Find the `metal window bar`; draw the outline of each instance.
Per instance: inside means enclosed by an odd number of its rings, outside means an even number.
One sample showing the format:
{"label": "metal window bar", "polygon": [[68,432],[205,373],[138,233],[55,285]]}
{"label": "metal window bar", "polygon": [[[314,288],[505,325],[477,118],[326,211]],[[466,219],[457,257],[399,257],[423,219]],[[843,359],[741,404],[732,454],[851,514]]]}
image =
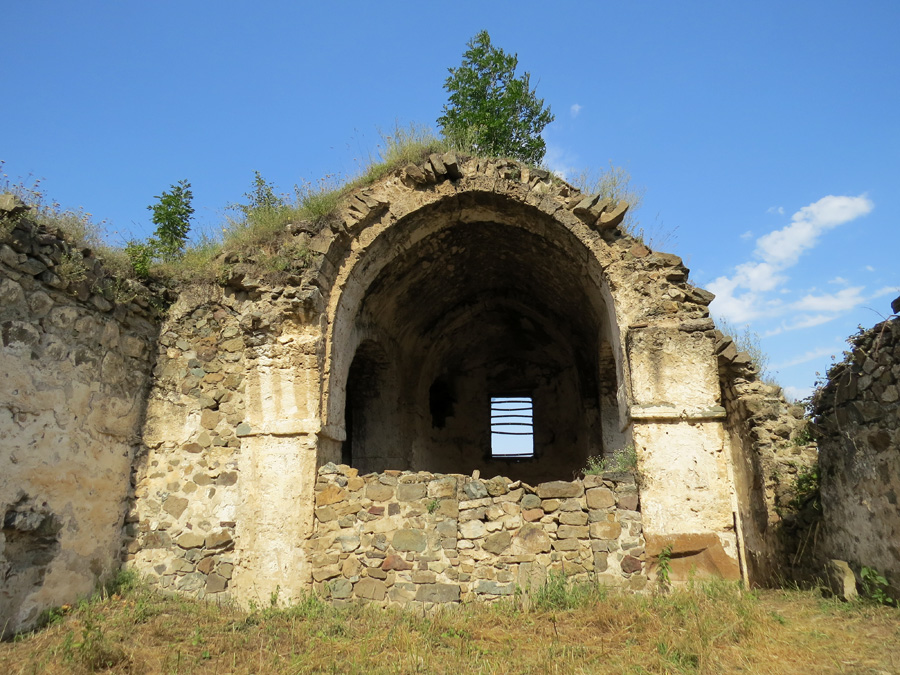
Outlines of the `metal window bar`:
{"label": "metal window bar", "polygon": [[529,397],[491,397],[491,416],[492,456],[508,458],[528,458],[534,456],[533,437],[533,400]]}

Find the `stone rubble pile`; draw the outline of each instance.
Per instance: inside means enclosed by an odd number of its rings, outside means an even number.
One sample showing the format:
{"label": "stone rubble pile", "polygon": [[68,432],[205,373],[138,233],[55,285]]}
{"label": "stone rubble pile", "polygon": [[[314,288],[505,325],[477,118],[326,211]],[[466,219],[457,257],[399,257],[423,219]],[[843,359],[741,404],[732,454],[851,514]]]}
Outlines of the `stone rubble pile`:
{"label": "stone rubble pile", "polygon": [[610,473],[586,476],[583,480],[547,482],[534,487],[501,477],[484,480],[472,476],[393,471],[360,476],[354,468],[329,463],[319,469],[316,487],[315,533],[306,546],[312,565],[314,589],[339,603],[357,599],[393,605],[491,600],[540,587],[549,571],[563,574],[575,580],[594,580],[603,584],[637,590],[645,587],[644,544],[637,486],[631,473]]}

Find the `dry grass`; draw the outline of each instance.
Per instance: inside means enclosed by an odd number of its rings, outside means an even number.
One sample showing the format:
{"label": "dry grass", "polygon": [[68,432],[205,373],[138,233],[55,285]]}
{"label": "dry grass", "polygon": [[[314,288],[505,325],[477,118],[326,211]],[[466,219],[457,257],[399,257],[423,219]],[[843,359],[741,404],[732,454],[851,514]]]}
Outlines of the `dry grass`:
{"label": "dry grass", "polygon": [[362,605],[338,610],[309,597],[290,609],[245,612],[233,607],[161,596],[142,587],[82,604],[58,616],[49,627],[0,645],[0,664],[5,674],[90,672],[137,673],[553,673],[900,673],[900,611],[868,604],[843,605],[822,600],[813,592],[766,592],[756,595],[722,583],[682,589],[663,596],[638,596],[596,592],[580,593],[572,609],[555,609],[552,597],[539,608],[524,609],[520,603],[459,606],[423,616],[422,612],[387,610]]}

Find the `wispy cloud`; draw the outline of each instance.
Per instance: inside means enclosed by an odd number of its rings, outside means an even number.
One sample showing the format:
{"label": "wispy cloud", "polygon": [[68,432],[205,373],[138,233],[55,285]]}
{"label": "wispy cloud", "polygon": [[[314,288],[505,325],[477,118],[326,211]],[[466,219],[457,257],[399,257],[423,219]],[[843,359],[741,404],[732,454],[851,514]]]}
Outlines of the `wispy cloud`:
{"label": "wispy cloud", "polygon": [[770,214],[775,214],[782,215],[786,212],[782,206],[775,207],[777,206],[773,206],[768,208],[766,212]]}
{"label": "wispy cloud", "polygon": [[863,303],[867,299],[861,295],[864,287],[858,286],[843,289],[833,294],[807,295],[792,305],[792,309],[807,312],[820,312],[841,313],[849,310]]}
{"label": "wispy cloud", "polygon": [[776,328],[766,331],[762,337],[768,337],[795,330],[813,327],[827,323],[837,318],[837,314],[824,314],[808,315],[798,316],[789,321],[785,321]]}
{"label": "wispy cloud", "polygon": [[749,230],[740,235],[741,240],[751,239],[753,236],[753,232]]}
{"label": "wispy cloud", "polygon": [[777,370],[806,363],[826,356],[831,356],[841,351],[833,346],[810,350],[790,360],[772,366],[773,370]]}
{"label": "wispy cloud", "polygon": [[570,108],[570,113],[572,118],[577,117],[582,109],[581,105],[575,102]]}
{"label": "wispy cloud", "polygon": [[856,197],[829,195],[797,211],[792,217],[789,225],[759,237],[756,241],[753,260],[736,265],[733,275],[717,277],[708,287],[717,297],[712,307],[715,313],[731,321],[746,322],[765,314],[775,314],[791,309],[803,312],[842,312],[857,305],[864,300],[861,295],[862,287],[844,289],[836,294],[810,295],[793,304],[773,300],[765,294],[776,292],[788,279],[785,271],[796,265],[802,255],[816,245],[824,232],[868,214],[875,206],[864,194]]}

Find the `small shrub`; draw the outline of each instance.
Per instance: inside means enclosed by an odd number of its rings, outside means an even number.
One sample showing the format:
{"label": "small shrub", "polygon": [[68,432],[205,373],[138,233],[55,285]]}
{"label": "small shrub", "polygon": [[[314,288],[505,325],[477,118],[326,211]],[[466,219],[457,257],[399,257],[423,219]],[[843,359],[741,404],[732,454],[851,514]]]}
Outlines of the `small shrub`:
{"label": "small shrub", "polygon": [[818,463],[809,467],[801,467],[796,476],[793,487],[794,496],[790,502],[790,506],[795,510],[799,511],[808,506],[816,510],[820,510],[820,480]]}
{"label": "small shrub", "polygon": [[887,590],[889,587],[887,579],[875,569],[863,565],[860,571],[860,577],[862,582],[863,594],[868,598],[878,604],[886,605],[890,606],[899,604],[894,598],[887,594]]}
{"label": "small shrub", "polygon": [[60,261],[55,270],[59,277],[70,284],[75,284],[85,280],[87,275],[87,269],[81,252],[77,250],[73,250],[63,254]]}
{"label": "small shrub", "polygon": [[629,445],[621,449],[614,451],[611,455],[603,456],[592,456],[588,458],[588,465],[581,471],[585,475],[598,475],[609,472],[636,472],[638,465],[637,453],[633,444]]}

